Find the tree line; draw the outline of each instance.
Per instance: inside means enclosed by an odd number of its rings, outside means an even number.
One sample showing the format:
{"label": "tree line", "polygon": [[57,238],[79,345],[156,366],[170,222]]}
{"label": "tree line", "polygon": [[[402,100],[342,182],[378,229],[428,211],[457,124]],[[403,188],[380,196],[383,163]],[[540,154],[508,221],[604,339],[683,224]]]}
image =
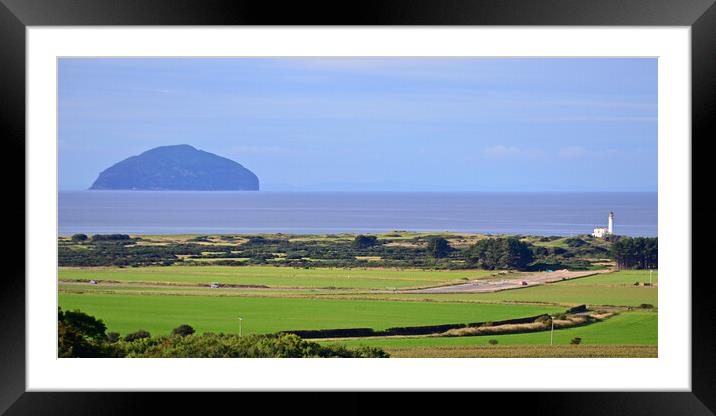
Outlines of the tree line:
{"label": "tree line", "polygon": [[617,267],[621,269],[658,269],[658,238],[636,237],[637,238],[625,237],[620,237],[613,243],[611,248],[613,257],[617,264]]}
{"label": "tree line", "polygon": [[[133,267],[185,264],[199,267],[209,265],[245,266],[252,265],[267,265],[308,268],[323,267],[383,267],[447,269],[464,269],[468,268],[534,270],[565,268],[577,269],[589,267],[589,259],[602,259],[613,255],[602,240],[597,241],[586,236],[566,238],[560,245],[535,245],[518,236],[484,238],[469,246],[453,247],[452,240],[461,236],[419,236],[397,240],[370,235],[358,235],[348,241],[339,238],[291,239],[289,235],[249,236],[240,239],[233,236],[221,236],[228,244],[212,244],[208,236],[199,236],[183,242],[169,242],[162,245],[140,244],[141,238],[121,234],[88,236],[79,233],[69,241],[60,241],[58,248],[59,265],[79,267],[106,266]],[[545,237],[538,241],[550,242],[554,239]],[[195,262],[186,260],[200,259],[209,261]],[[398,241],[406,244],[390,244]]]}

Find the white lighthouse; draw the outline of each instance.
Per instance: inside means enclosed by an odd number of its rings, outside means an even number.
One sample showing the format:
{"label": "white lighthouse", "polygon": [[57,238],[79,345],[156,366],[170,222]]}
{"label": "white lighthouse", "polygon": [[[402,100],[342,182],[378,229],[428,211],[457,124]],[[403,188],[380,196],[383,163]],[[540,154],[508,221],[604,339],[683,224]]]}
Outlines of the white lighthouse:
{"label": "white lighthouse", "polygon": [[605,229],[605,227],[601,227],[595,228],[593,230],[592,236],[600,238],[602,238],[608,235],[612,235],[613,233],[613,222],[614,216],[613,212],[610,212],[608,218],[608,225]]}

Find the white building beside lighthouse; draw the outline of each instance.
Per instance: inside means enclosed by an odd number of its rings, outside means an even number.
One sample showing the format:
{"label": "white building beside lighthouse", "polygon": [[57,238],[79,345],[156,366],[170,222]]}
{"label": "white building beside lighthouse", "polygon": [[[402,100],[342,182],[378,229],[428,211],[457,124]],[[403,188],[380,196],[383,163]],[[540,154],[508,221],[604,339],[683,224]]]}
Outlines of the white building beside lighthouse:
{"label": "white building beside lighthouse", "polygon": [[608,218],[608,225],[606,228],[602,227],[594,228],[593,231],[592,236],[600,238],[602,238],[608,235],[612,235],[613,233],[613,222],[614,216],[613,212],[610,212]]}

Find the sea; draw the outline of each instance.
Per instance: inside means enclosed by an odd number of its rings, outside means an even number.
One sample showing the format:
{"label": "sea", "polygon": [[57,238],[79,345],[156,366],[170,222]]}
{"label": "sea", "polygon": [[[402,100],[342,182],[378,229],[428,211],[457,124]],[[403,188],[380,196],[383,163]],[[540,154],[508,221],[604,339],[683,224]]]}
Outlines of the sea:
{"label": "sea", "polygon": [[656,192],[582,193],[563,192],[555,193],[470,192],[454,193],[429,192],[273,192],[159,191],[94,191],[60,191],[58,197],[59,235],[110,233],[140,234],[225,234],[276,233],[295,234],[376,233],[392,231],[426,231],[554,236],[589,234],[596,227],[606,227],[609,212],[614,212],[614,234],[630,236],[658,236],[658,200]]}

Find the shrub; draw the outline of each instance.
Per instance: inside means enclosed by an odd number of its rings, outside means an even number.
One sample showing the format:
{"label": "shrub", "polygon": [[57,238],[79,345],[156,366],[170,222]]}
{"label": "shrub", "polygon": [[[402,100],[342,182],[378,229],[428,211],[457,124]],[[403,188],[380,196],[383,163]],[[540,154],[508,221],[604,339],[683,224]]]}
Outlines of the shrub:
{"label": "shrub", "polygon": [[570,342],[570,344],[575,345],[577,345],[581,343],[582,341],[583,340],[579,337],[574,337]]}
{"label": "shrub", "polygon": [[144,330],[139,330],[137,331],[129,334],[124,337],[124,341],[128,342],[132,342],[139,339],[147,338],[151,337],[150,333],[148,331]]}
{"label": "shrub", "polygon": [[125,234],[111,234],[105,235],[97,234],[92,236],[92,241],[120,241],[131,240],[130,236]]}
{"label": "shrub", "polygon": [[82,242],[88,240],[88,236],[84,234],[75,234],[71,236],[71,240],[74,242]]}
{"label": "shrub", "polygon": [[141,341],[125,344],[126,357],[165,358],[281,358],[324,357],[363,358],[381,358],[390,356],[379,348],[369,347],[363,347],[352,350],[337,344],[324,346],[317,343],[304,340],[294,334],[260,335],[255,334],[241,337],[235,334],[205,334],[188,337],[159,337],[143,339]]}
{"label": "shrub", "polygon": [[440,237],[432,237],[428,239],[427,245],[427,249],[431,256],[435,258],[442,258],[447,256],[451,252],[452,248],[449,244],[448,240],[444,238]]}
{"label": "shrub", "polygon": [[354,248],[363,249],[371,247],[377,244],[377,237],[375,236],[359,235],[354,238],[353,245]]}
{"label": "shrub", "polygon": [[182,337],[190,335],[194,333],[195,331],[192,327],[186,324],[183,324],[173,329],[171,333],[172,336],[182,336]]}
{"label": "shrub", "polygon": [[553,247],[549,249],[549,250],[551,254],[557,256],[564,255],[569,252],[568,251],[568,250],[562,247]]}
{"label": "shrub", "polygon": [[390,356],[388,353],[377,347],[365,346],[361,346],[354,350],[352,356],[355,358],[389,358]]}
{"label": "shrub", "polygon": [[655,307],[651,304],[640,304],[640,308],[645,309],[652,309]]}
{"label": "shrub", "polygon": [[496,345],[498,344],[498,340],[494,339],[491,339],[487,342],[491,345]]}
{"label": "shrub", "polygon": [[568,238],[564,240],[565,244],[569,246],[570,247],[574,248],[583,246],[587,244],[584,240],[581,239],[576,237],[571,237],[573,238]]}
{"label": "shrub", "polygon": [[109,343],[113,343],[118,342],[120,338],[120,334],[116,332],[110,332],[108,333],[107,334],[107,340]]}

